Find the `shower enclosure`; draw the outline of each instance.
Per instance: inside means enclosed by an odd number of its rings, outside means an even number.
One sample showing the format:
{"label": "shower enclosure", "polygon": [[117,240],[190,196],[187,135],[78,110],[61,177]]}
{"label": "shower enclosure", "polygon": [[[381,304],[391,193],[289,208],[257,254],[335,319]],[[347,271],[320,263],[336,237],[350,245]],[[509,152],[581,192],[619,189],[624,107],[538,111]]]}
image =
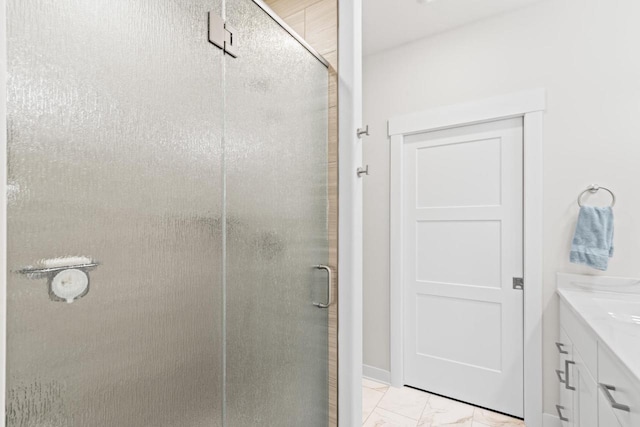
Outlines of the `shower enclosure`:
{"label": "shower enclosure", "polygon": [[[8,66],[8,229],[6,421],[9,427],[99,427],[328,426],[328,276],[327,159],[328,67],[265,12],[259,0],[9,0],[7,4]],[[218,33],[227,39],[221,49],[209,40]]]}

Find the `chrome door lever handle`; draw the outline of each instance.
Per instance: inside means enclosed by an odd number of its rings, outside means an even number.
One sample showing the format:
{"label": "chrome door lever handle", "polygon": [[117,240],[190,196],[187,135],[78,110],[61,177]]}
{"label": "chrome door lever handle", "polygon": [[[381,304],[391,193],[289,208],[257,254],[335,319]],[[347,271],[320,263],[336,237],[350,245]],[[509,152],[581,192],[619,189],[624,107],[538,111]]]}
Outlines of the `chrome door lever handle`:
{"label": "chrome door lever handle", "polygon": [[315,265],[314,268],[324,270],[328,273],[328,297],[326,303],[322,303],[314,302],[313,305],[319,308],[327,308],[333,303],[332,278],[332,271],[331,267],[324,265]]}

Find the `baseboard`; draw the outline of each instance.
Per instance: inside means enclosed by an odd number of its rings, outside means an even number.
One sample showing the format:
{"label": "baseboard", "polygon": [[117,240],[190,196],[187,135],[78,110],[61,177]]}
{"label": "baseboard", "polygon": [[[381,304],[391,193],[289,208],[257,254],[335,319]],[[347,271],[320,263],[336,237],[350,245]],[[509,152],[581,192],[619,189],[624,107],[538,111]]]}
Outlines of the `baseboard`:
{"label": "baseboard", "polygon": [[544,413],[543,416],[543,427],[561,427],[561,423],[560,419],[556,416],[550,414]]}
{"label": "baseboard", "polygon": [[363,377],[376,381],[387,384],[391,383],[390,382],[390,372],[382,369],[367,365],[363,365]]}

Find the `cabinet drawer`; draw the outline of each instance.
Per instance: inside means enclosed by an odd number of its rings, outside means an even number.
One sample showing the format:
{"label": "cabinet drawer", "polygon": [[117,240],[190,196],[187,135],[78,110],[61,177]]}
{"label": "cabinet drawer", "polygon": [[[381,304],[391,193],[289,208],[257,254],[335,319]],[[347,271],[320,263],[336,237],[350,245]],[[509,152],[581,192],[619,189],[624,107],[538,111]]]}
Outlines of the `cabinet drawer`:
{"label": "cabinet drawer", "polygon": [[[612,411],[621,426],[626,427],[636,427],[640,426],[640,384],[636,378],[627,370],[605,346],[600,345],[598,349],[598,363],[599,407],[604,406],[608,406]],[[628,407],[628,410],[623,408],[615,408],[613,402]]]}
{"label": "cabinet drawer", "polygon": [[572,342],[574,350],[579,352],[583,359],[586,367],[593,378],[597,378],[597,370],[598,366],[597,361],[597,340],[591,335],[588,327],[581,322],[569,307],[561,298],[560,303],[560,325],[565,330]]}
{"label": "cabinet drawer", "polygon": [[599,427],[598,420],[598,387],[596,382],[585,367],[584,361],[579,352],[575,351],[573,355],[575,363],[570,371],[568,378],[569,383],[574,389],[573,394],[574,398],[573,403],[573,420],[574,426],[585,427]]}
{"label": "cabinet drawer", "polygon": [[622,427],[622,426],[616,417],[614,413],[614,409],[610,405],[606,397],[600,389],[598,392],[598,426],[603,427]]}

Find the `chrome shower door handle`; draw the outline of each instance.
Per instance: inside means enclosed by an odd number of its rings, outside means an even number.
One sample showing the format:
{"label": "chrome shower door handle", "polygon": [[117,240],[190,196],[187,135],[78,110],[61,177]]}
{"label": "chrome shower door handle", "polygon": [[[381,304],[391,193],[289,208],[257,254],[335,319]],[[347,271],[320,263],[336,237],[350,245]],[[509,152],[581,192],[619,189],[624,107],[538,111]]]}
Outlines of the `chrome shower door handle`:
{"label": "chrome shower door handle", "polygon": [[319,308],[327,308],[333,303],[332,280],[332,272],[331,267],[324,265],[315,265],[314,268],[324,270],[327,272],[328,278],[328,292],[327,303],[322,303],[314,302],[313,305]]}

